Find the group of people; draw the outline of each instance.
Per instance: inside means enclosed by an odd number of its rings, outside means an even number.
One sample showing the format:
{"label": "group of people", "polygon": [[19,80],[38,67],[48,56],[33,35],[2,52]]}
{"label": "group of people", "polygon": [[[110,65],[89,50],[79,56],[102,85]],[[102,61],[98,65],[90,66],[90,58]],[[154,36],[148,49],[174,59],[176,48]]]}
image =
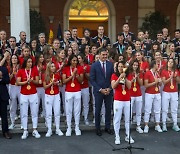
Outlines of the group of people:
{"label": "group of people", "polygon": [[[173,130],[180,131],[177,123],[178,103],[178,85],[180,81],[179,61],[180,55],[180,29],[175,30],[175,38],[170,39],[167,28],[163,28],[162,31],[158,32],[156,40],[151,40],[147,31],[145,32],[139,31],[137,37],[133,33],[129,31],[129,26],[126,22],[122,27],[123,32],[117,34],[117,42],[112,43],[108,37],[104,35],[104,25],[99,25],[97,31],[97,36],[92,37],[88,28],[84,29],[82,38],[77,37],[77,28],[75,27],[71,30],[65,30],[63,40],[54,39],[52,45],[47,44],[45,34],[40,32],[37,39],[33,39],[28,43],[26,40],[26,34],[24,31],[20,32],[20,40],[17,44],[16,38],[12,36],[7,39],[5,30],[0,30],[0,115],[2,122],[2,130],[5,138],[10,138],[9,129],[14,129],[18,106],[20,107],[20,112],[21,126],[23,130],[22,140],[28,138],[28,110],[30,105],[33,131],[32,134],[36,139],[42,137],[38,132],[38,118],[41,105],[42,115],[45,119],[47,130],[46,137],[52,136],[52,119],[54,114],[54,121],[56,129],[55,134],[62,136],[63,134],[60,128],[60,119],[61,115],[65,116],[67,125],[66,136],[71,136],[72,132],[72,116],[74,116],[75,124],[75,134],[78,136],[82,134],[79,126],[81,113],[84,118],[84,123],[89,126],[89,118],[88,120],[90,99],[92,97],[94,121],[97,135],[102,136],[101,123],[102,119],[105,124],[105,132],[111,135],[115,133],[115,144],[120,144],[120,128],[122,115],[124,115],[126,135],[125,140],[134,143],[133,139],[129,134],[130,110],[135,118],[137,126],[136,131],[140,133],[149,133],[148,122],[149,124],[150,115],[155,117],[155,131],[160,132],[167,131],[166,122],[169,106],[170,106],[173,123]],[[9,111],[11,124],[8,130],[7,107],[8,103],[10,107]],[[113,111],[113,120],[114,132],[111,128],[111,117]],[[140,127],[144,118],[144,130]],[[162,114],[162,130],[160,125],[161,119]]]}

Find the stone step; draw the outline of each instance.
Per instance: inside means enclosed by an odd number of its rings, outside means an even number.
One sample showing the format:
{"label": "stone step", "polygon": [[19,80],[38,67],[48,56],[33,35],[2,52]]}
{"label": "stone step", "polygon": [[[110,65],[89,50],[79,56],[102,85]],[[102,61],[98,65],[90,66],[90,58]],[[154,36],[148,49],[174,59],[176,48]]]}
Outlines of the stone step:
{"label": "stone step", "polygon": [[[84,123],[81,119],[80,124],[80,126],[79,126],[82,131],[86,131],[95,130],[95,123],[94,125],[92,121],[89,121],[90,124],[88,126],[84,124]],[[46,127],[44,122],[42,123],[39,122],[38,125],[38,130],[40,133],[44,133],[47,132],[47,127]],[[21,133],[24,131],[19,128],[21,127],[20,123],[18,124],[16,124],[14,129],[9,131],[12,133]],[[64,132],[66,131],[67,126],[65,122],[61,122],[60,125],[61,130]],[[29,123],[28,126],[29,129],[28,130],[31,134],[32,130],[32,123]],[[134,131],[136,127],[136,123],[132,122],[131,127]],[[173,123],[172,121],[168,122],[167,123],[167,127],[172,127]],[[152,122],[150,122],[149,125],[150,128],[154,128],[154,123]],[[124,122],[121,122],[121,129],[125,129],[124,124]],[[104,129],[104,125],[105,126],[102,122],[101,127],[102,125],[102,129]],[[53,123],[52,129],[55,130],[55,127]],[[180,123],[180,118],[178,118],[178,123]],[[72,127],[74,128],[74,123],[72,123]],[[142,123],[142,127],[143,129],[143,125]],[[1,130],[1,126],[0,124],[0,128]],[[113,128],[113,124],[111,127]]]}

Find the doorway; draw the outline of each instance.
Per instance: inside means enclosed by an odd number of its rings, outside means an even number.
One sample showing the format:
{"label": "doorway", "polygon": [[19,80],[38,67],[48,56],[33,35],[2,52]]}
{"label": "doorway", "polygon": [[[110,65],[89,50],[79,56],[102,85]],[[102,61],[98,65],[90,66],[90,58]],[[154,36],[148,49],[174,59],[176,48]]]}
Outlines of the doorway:
{"label": "doorway", "polygon": [[97,35],[97,28],[100,24],[104,25],[105,31],[105,35],[109,36],[111,40],[111,42],[115,42],[116,38],[116,15],[114,6],[111,0],[68,0],[64,8],[64,16],[63,25],[64,29],[70,29],[73,27],[77,27],[78,29],[78,37],[82,37],[84,28],[89,28],[91,31],[91,36],[93,36]]}

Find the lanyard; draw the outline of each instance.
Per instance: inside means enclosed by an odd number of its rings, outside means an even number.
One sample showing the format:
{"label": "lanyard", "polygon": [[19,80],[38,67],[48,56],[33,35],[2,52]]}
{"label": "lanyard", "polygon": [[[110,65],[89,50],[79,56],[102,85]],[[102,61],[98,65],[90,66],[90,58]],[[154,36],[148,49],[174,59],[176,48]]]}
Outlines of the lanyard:
{"label": "lanyard", "polygon": [[121,46],[118,42],[118,47],[120,54],[122,54],[124,47],[122,44]]}
{"label": "lanyard", "polygon": [[157,74],[155,72],[154,74],[152,70],[150,70],[155,80],[156,77],[157,79]]}
{"label": "lanyard", "polygon": [[26,68],[25,71],[27,79],[29,79],[31,75],[31,68],[28,75]]}

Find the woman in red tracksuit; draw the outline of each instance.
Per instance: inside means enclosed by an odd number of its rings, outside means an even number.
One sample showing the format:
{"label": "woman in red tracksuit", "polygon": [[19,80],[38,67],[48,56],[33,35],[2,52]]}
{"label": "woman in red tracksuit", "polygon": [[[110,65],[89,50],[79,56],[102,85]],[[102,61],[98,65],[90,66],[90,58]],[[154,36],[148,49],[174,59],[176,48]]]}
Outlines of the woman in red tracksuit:
{"label": "woman in red tracksuit", "polygon": [[45,91],[45,101],[46,117],[46,121],[48,129],[47,134],[46,132],[46,137],[50,137],[52,134],[52,127],[51,129],[52,123],[52,110],[53,108],[54,113],[56,129],[56,134],[60,136],[64,135],[60,129],[60,99],[59,90],[60,80],[60,76],[56,71],[55,63],[51,62],[50,61],[47,65],[45,75],[44,73],[43,80],[43,84]]}
{"label": "woman in red tracksuit", "polygon": [[[10,129],[14,129],[15,125],[15,120],[17,116],[16,111],[17,113],[17,98],[19,102],[20,98],[20,86],[17,86],[16,82],[17,74],[17,73],[19,69],[19,65],[18,56],[16,55],[12,55],[11,58],[11,64],[8,68],[10,80],[9,88],[10,100],[10,114],[11,124],[9,128]],[[20,114],[21,116],[21,113]]]}
{"label": "woman in red tracksuit", "polygon": [[84,121],[85,125],[89,125],[88,115],[89,111],[89,102],[90,98],[89,89],[89,85],[88,80],[89,82],[90,65],[89,66],[86,62],[85,56],[83,54],[79,54],[78,57],[79,64],[82,68],[84,72],[84,79],[81,85],[81,92],[83,107],[83,111]]}
{"label": "woman in red tracksuit", "polygon": [[[126,78],[126,74],[123,69],[125,68],[125,62],[121,61],[119,62],[118,62],[116,66],[116,70],[114,74],[112,74],[111,81],[111,85],[114,90],[114,106],[113,104],[114,115],[113,122],[115,134],[115,144],[120,144],[120,135],[119,135],[122,114],[124,111],[125,123],[125,132],[126,134],[125,141],[128,142],[130,137],[130,143],[134,143],[134,141],[130,135],[129,133],[130,113],[130,95],[131,81]],[[123,83],[120,82],[123,81]]]}
{"label": "woman in red tracksuit", "polygon": [[77,136],[81,135],[81,132],[79,128],[80,117],[81,107],[81,84],[83,80],[83,73],[84,73],[81,66],[78,65],[78,57],[75,55],[71,55],[68,60],[68,64],[67,65],[63,70],[63,77],[62,75],[63,82],[66,86],[65,93],[66,113],[67,127],[66,136],[71,136],[71,131],[72,133],[71,127],[71,123],[73,110],[74,110],[75,128],[75,132]]}
{"label": "woman in red tracksuit", "polygon": [[141,122],[142,105],[142,95],[140,86],[142,86],[143,82],[143,75],[140,71],[139,62],[137,60],[133,60],[135,61],[132,61],[132,63],[130,63],[129,69],[129,73],[127,78],[132,82],[130,91],[131,99],[132,109],[135,104],[136,121],[137,123],[136,131],[140,133],[143,133],[143,131],[140,126]]}
{"label": "woman in red tracksuit", "polygon": [[37,130],[38,120],[38,98],[37,94],[36,85],[38,84],[39,80],[37,70],[36,72],[33,68],[33,61],[31,57],[26,57],[23,62],[22,67],[23,68],[19,70],[17,76],[17,85],[20,86],[21,86],[20,97],[20,103],[22,122],[23,127],[24,131],[22,137],[20,138],[25,139],[28,137],[27,125],[28,123],[28,109],[30,105],[31,114],[32,118],[33,131],[32,135],[36,138],[40,138],[41,137]]}

